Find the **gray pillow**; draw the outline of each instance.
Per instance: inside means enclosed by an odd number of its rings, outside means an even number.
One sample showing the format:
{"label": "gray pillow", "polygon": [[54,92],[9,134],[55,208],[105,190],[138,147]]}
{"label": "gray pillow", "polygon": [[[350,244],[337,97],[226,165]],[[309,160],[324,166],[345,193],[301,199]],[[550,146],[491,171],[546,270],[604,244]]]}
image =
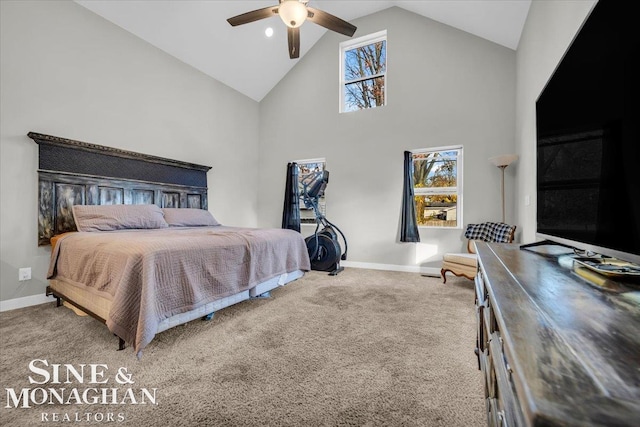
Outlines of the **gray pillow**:
{"label": "gray pillow", "polygon": [[208,210],[201,209],[179,208],[163,208],[164,216],[165,221],[172,227],[212,226],[221,225]]}
{"label": "gray pillow", "polygon": [[167,228],[168,225],[164,218],[162,209],[155,205],[151,204],[149,205],[73,205],[73,212],[74,220],[78,231],[90,232],[95,231],[110,231],[126,229],[150,229]]}

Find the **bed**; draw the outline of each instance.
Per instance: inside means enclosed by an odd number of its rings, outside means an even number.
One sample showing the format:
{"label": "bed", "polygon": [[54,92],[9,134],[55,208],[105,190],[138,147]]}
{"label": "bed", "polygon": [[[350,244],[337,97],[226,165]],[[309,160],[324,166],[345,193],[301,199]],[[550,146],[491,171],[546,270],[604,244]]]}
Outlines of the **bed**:
{"label": "bed", "polygon": [[215,311],[251,298],[258,297],[303,276],[310,266],[306,245],[300,233],[291,230],[244,228],[221,225],[207,209],[206,167],[32,132],[28,134],[39,146],[39,194],[38,245],[51,244],[51,259],[48,274],[47,294],[55,297],[59,305],[64,301],[103,322],[119,338],[121,350],[128,342],[139,357],[156,334],[175,326],[200,318],[211,318]]}

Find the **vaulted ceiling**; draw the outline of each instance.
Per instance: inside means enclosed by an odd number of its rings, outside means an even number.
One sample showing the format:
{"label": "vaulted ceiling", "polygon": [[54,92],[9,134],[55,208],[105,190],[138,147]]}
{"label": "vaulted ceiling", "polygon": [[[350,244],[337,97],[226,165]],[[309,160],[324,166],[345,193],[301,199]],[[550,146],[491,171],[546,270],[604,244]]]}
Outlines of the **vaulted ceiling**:
{"label": "vaulted ceiling", "polygon": [[[277,16],[232,28],[225,19],[248,11],[276,5],[279,0],[201,0],[75,0],[81,5],[173,56],[259,102],[300,59],[291,60],[288,55],[286,28]],[[378,0],[311,0],[308,5],[350,21],[393,6],[400,7],[515,50],[518,44],[531,0],[410,0],[406,1]],[[306,54],[327,30],[308,21],[301,28],[300,58]],[[267,27],[273,28],[274,34],[269,38],[264,34]]]}

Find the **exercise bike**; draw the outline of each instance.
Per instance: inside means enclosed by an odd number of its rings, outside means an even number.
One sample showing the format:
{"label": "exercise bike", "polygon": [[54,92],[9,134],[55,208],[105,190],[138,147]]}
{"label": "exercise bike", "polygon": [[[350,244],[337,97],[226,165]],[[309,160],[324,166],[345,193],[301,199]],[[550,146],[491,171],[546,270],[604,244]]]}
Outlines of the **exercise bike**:
{"label": "exercise bike", "polygon": [[[311,269],[321,271],[330,271],[329,275],[334,276],[343,271],[344,267],[340,266],[340,260],[346,260],[348,247],[346,238],[340,229],[326,218],[319,208],[319,199],[324,195],[324,191],[328,183],[329,175],[329,171],[316,171],[308,174],[301,180],[302,188],[302,197],[305,208],[313,210],[316,222],[316,228],[314,234],[305,239],[311,263]],[[341,248],[336,230],[340,234],[345,245],[345,250],[341,255]]]}

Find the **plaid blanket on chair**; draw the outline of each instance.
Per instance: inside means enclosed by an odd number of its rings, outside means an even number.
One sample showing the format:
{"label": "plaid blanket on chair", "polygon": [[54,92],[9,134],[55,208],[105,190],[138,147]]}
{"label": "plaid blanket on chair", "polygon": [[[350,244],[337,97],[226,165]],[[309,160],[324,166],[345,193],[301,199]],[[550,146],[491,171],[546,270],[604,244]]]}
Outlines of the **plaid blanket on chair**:
{"label": "plaid blanket on chair", "polygon": [[515,227],[504,223],[485,222],[478,224],[469,224],[465,232],[465,237],[474,240],[481,240],[489,242],[510,243],[512,240]]}

